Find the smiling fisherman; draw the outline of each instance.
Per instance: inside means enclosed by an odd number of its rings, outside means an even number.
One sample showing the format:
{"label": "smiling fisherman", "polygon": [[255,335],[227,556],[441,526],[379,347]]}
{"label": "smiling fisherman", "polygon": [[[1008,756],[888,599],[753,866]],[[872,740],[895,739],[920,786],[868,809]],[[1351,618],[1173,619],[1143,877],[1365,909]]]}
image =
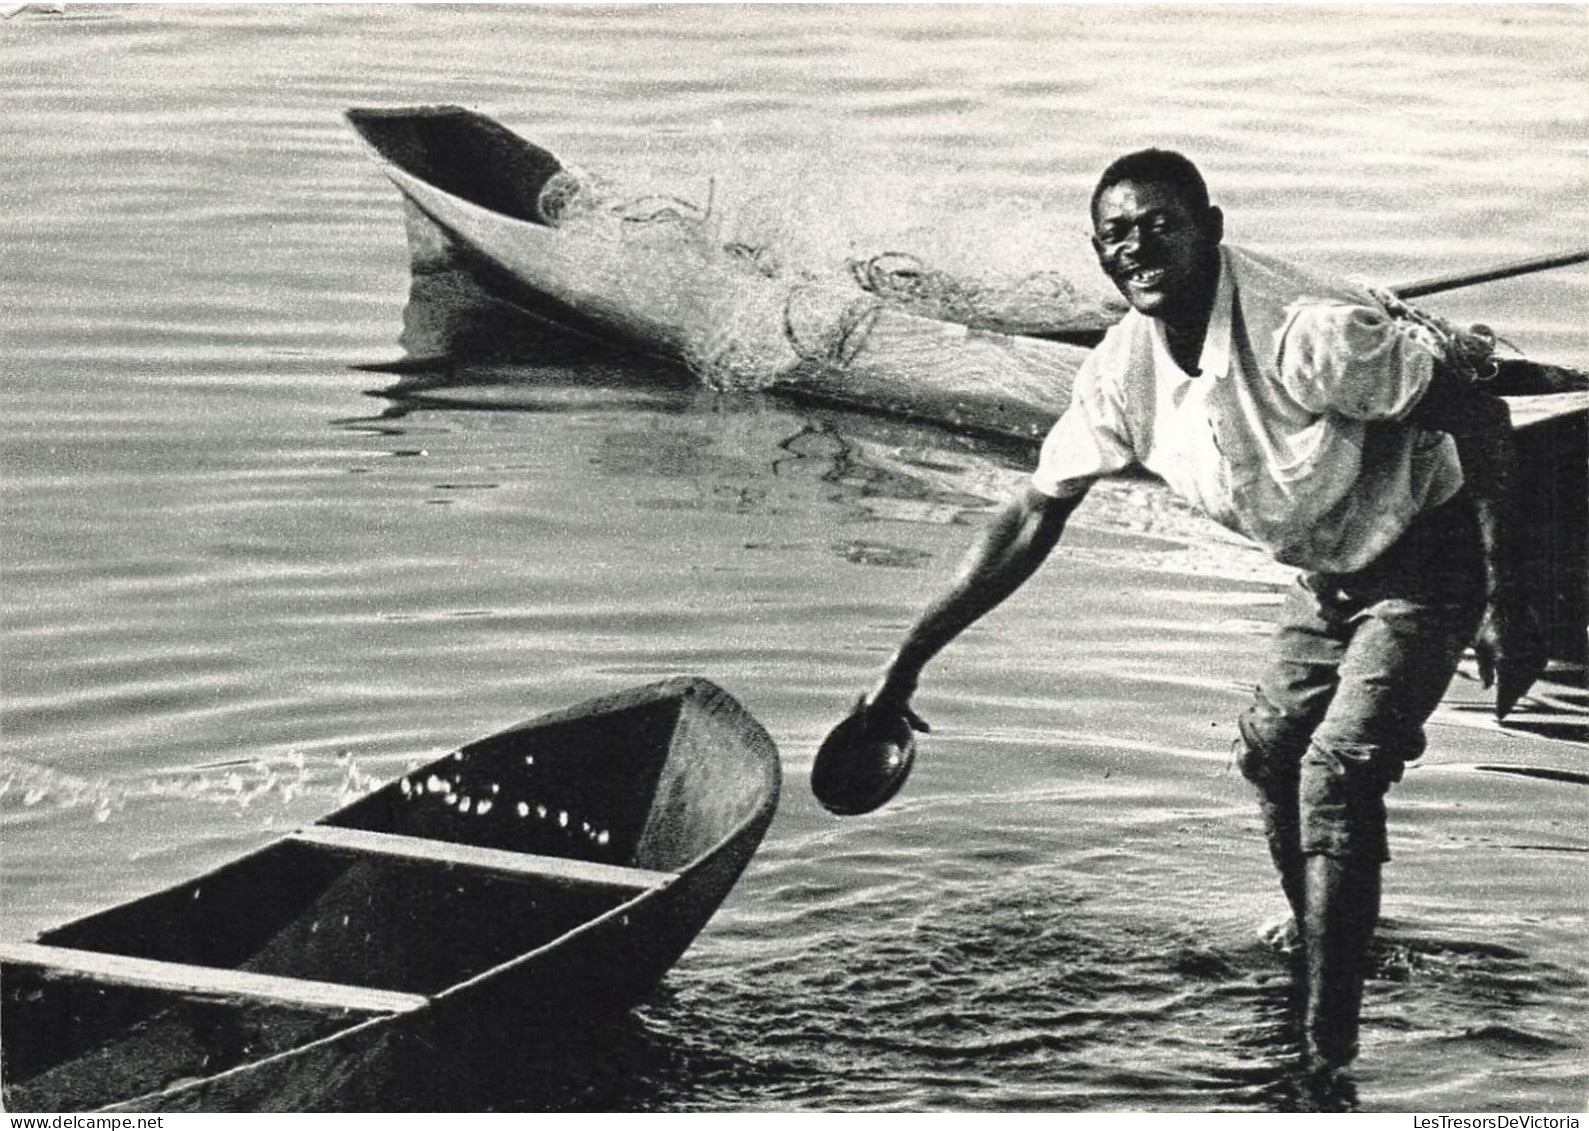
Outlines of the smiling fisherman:
{"label": "smiling fisherman", "polygon": [[1503,404],[1459,375],[1439,340],[1414,323],[1391,317],[1368,291],[1223,242],[1223,218],[1195,165],[1177,153],[1152,149],[1123,156],[1104,170],[1092,199],[1093,242],[1099,263],[1133,308],[1088,358],[1077,376],[1071,403],[1044,443],[1036,471],[973,547],[949,590],[925,611],[858,712],[866,730],[882,736],[926,727],[909,707],[923,666],[956,636],[1014,592],[1053,550],[1069,517],[1097,478],[1137,465],[1159,476],[1177,493],[1302,573],[1286,599],[1268,665],[1239,724],[1236,764],[1257,789],[1267,840],[1299,933],[1306,980],[1304,1054],[1310,1070],[1332,1071],[1355,1057],[1362,987],[1379,906],[1381,864],[1388,859],[1384,795],[1425,748],[1423,728],[1471,642],[1503,716],[1544,668],[1538,629],[1514,580],[1505,517],[1512,463],[1510,424]]}

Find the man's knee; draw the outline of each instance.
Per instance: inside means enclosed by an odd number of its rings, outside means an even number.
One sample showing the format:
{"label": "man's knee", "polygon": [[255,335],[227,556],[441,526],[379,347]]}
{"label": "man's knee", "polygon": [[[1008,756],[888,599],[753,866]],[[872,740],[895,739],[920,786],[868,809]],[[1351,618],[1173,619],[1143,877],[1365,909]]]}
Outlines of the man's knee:
{"label": "man's knee", "polygon": [[1234,757],[1238,770],[1268,798],[1284,794],[1294,796],[1298,780],[1298,770],[1311,736],[1311,726],[1273,704],[1261,690],[1255,693],[1253,702],[1237,721],[1239,736],[1234,748]]}

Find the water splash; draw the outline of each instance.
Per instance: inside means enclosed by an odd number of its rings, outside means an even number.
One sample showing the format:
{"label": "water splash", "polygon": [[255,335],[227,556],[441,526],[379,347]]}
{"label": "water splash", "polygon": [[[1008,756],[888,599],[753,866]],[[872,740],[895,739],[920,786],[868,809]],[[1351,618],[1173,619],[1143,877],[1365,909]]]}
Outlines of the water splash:
{"label": "water splash", "polygon": [[324,793],[344,804],[373,790],[381,779],[363,771],[352,754],[344,751],[338,757],[339,772],[333,774],[298,751],[276,758],[257,758],[128,774],[90,777],[24,760],[0,756],[0,812],[45,807],[60,812],[83,811],[100,824],[145,802],[179,800],[234,810],[240,814],[294,812],[300,796]]}

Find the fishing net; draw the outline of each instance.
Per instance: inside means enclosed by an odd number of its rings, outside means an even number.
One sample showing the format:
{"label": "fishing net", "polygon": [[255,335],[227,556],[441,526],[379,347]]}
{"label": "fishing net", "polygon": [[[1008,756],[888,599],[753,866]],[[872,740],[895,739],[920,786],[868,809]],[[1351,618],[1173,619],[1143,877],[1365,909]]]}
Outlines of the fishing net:
{"label": "fishing net", "polygon": [[784,307],[784,335],[791,348],[803,361],[824,363],[841,367],[850,364],[859,353],[880,313],[880,305],[877,300],[865,297],[851,298],[814,287],[796,287],[791,289]]}
{"label": "fishing net", "polygon": [[921,316],[963,324],[972,328],[1008,333],[1058,332],[1099,329],[1119,320],[1125,309],[1122,303],[1083,292],[1063,274],[1055,271],[1037,271],[1014,280],[958,275],[930,267],[910,253],[890,252],[850,261],[849,267],[856,282],[866,291]]}
{"label": "fishing net", "polygon": [[666,194],[631,195],[606,179],[569,165],[552,175],[542,187],[535,206],[538,218],[550,227],[580,228],[582,235],[600,235],[605,227],[607,237],[625,239],[655,235],[674,241],[697,242],[703,239],[712,217],[712,189],[705,208],[683,198]]}

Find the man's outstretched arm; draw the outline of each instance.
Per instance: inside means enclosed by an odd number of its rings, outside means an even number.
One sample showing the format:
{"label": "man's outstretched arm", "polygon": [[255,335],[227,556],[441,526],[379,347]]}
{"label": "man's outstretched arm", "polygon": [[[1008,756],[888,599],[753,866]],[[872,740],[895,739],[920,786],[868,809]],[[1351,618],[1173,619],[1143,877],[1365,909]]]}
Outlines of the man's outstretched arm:
{"label": "man's outstretched arm", "polygon": [[867,700],[867,710],[902,714],[920,724],[908,707],[924,666],[959,634],[1006,599],[1037,569],[1055,547],[1072,512],[1085,495],[1085,490],[1071,496],[1054,498],[1027,484],[1005,505],[962,561],[950,588],[930,605],[907,634],[879,684]]}

